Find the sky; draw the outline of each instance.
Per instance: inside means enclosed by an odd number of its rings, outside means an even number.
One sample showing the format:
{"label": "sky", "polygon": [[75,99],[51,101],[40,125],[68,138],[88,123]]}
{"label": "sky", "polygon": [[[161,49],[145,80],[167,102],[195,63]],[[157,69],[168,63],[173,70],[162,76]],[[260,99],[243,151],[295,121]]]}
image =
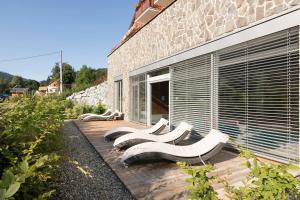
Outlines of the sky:
{"label": "sky", "polygon": [[102,68],[107,66],[107,56],[110,51],[120,40],[127,31],[132,18],[137,0],[45,0],[0,0],[0,70],[9,73],[40,81],[45,79],[50,75],[51,69],[60,59],[59,54],[25,60],[9,62],[4,62],[4,60],[16,58],[27,57],[55,52],[63,50],[63,61],[69,63],[77,70],[84,64],[88,65],[94,68]]}

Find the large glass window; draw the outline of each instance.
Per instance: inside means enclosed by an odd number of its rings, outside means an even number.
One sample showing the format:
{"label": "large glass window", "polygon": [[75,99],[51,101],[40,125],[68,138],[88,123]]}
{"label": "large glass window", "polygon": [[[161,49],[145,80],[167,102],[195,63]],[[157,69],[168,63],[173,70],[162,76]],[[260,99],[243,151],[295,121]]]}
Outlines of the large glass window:
{"label": "large glass window", "polygon": [[147,77],[143,74],[144,75],[140,75],[132,77],[131,78],[131,98],[130,115],[130,119],[137,122],[146,123],[146,78],[144,77]]}
{"label": "large glass window", "polygon": [[299,158],[299,27],[287,30],[232,47],[223,50],[219,52],[217,57],[218,81],[218,124],[221,131],[230,135],[234,146],[239,145],[251,150],[261,155],[275,159],[288,161]]}

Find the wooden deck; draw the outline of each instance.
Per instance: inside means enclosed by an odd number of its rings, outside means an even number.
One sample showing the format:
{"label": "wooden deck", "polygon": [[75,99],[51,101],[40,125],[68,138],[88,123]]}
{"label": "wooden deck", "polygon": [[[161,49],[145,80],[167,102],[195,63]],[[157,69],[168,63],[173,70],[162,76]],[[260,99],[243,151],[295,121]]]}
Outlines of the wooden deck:
{"label": "wooden deck", "polygon": [[[185,188],[187,184],[185,181],[187,175],[181,172],[180,168],[176,164],[166,161],[150,163],[136,164],[129,166],[129,168],[125,168],[121,163],[119,158],[122,154],[122,152],[115,151],[112,146],[113,142],[106,142],[103,136],[105,132],[115,127],[126,126],[139,128],[143,128],[143,126],[123,121],[100,122],[96,121],[92,122],[74,121],[77,126],[95,148],[101,156],[117,175],[130,191],[136,199],[186,199],[187,195]],[[235,185],[239,184],[249,171],[242,164],[246,160],[244,160],[233,153],[224,150],[209,161],[214,164],[215,170],[211,173],[221,178],[226,177],[230,184]],[[225,199],[223,184],[219,183],[215,183],[213,186],[218,193],[220,198]]]}

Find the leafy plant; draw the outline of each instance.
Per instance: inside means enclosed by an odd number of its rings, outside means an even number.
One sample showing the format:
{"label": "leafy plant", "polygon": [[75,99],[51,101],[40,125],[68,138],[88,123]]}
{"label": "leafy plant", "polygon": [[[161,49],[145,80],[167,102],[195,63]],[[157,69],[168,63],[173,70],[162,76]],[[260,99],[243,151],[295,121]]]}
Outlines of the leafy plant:
{"label": "leafy plant", "polygon": [[94,106],[90,106],[85,104],[74,104],[72,108],[68,107],[66,107],[65,112],[66,118],[69,119],[74,119],[78,118],[78,116],[82,114],[89,113],[101,114],[105,112],[106,108],[107,107],[103,104],[100,103]]}
{"label": "leafy plant", "polygon": [[60,149],[60,143],[59,130],[62,125],[64,117],[65,102],[52,97],[24,97],[14,98],[6,103],[6,106],[0,108],[0,171],[1,176],[0,185],[0,199],[30,199],[39,198],[45,199],[54,192],[47,182],[51,179],[51,176],[57,168],[57,162],[59,158],[57,154]]}
{"label": "leafy plant", "polygon": [[106,106],[100,103],[98,103],[98,104],[92,107],[92,113],[99,114],[103,114],[105,112],[106,108]]}
{"label": "leafy plant", "polygon": [[255,154],[252,152],[248,150],[244,149],[240,149],[240,155],[239,153],[240,157],[242,157],[247,159],[251,159],[256,158]]}
{"label": "leafy plant", "polygon": [[179,165],[186,174],[191,175],[191,177],[186,180],[189,184],[187,188],[189,192],[189,198],[192,199],[213,200],[217,200],[217,194],[214,190],[210,183],[210,181],[214,179],[213,177],[208,177],[207,174],[213,170],[213,166],[212,165],[208,165],[199,167],[192,167],[185,163],[180,162],[176,163]]}
{"label": "leafy plant", "polygon": [[227,186],[227,191],[231,199],[244,200],[255,200],[262,199],[269,200],[276,199],[281,200],[296,199],[300,199],[300,193],[299,189],[300,185],[300,180],[292,176],[288,171],[291,165],[277,164],[269,164],[258,161],[253,154],[246,151],[242,151],[240,155],[248,159],[247,165],[251,171],[249,175],[248,174],[247,179],[244,183],[244,186],[237,188]]}
{"label": "leafy plant", "polygon": [[85,113],[89,113],[92,112],[92,107],[85,104],[77,104],[75,105],[71,108],[66,108],[65,112],[67,120],[68,119],[75,119],[80,115]]}

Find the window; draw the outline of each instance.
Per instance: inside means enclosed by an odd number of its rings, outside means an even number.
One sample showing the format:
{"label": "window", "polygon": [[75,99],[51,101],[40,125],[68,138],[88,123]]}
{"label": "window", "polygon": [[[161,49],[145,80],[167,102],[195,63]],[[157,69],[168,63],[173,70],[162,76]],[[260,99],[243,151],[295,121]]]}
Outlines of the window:
{"label": "window", "polygon": [[115,99],[114,103],[115,107],[114,105],[115,109],[116,109],[122,112],[123,111],[122,107],[123,95],[123,85],[122,81],[116,81],[115,84]]}
{"label": "window", "polygon": [[143,75],[139,75],[132,77],[131,78],[131,97],[130,114],[130,118],[133,122],[134,121],[142,123],[146,123],[146,77],[144,73]]}
{"label": "window", "polygon": [[230,135],[234,146],[240,145],[261,155],[272,159],[288,161],[299,158],[299,27],[297,27],[260,38],[238,45],[217,52],[216,67],[218,71],[218,126],[221,131]]}
{"label": "window", "polygon": [[159,75],[169,74],[169,67],[168,67],[154,71],[150,72],[149,75],[150,77],[161,76]]}
{"label": "window", "polygon": [[198,134],[204,135],[208,133],[211,127],[211,55],[207,54],[171,65],[171,82],[170,80],[171,88],[171,124],[176,125],[182,121],[192,124],[196,133],[198,133],[193,135],[199,138]]}

